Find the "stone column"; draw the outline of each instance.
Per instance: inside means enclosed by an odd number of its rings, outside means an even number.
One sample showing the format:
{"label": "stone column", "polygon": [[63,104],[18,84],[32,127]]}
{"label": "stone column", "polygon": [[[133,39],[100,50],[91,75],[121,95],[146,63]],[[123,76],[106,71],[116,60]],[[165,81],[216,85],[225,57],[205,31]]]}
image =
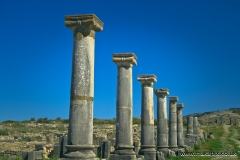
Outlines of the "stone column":
{"label": "stone column", "polygon": [[193,134],[198,135],[199,134],[198,131],[198,117],[194,117],[193,122]]}
{"label": "stone column", "polygon": [[185,148],[184,147],[184,142],[183,131],[182,112],[182,108],[184,108],[184,104],[177,104],[177,144],[179,149]]}
{"label": "stone column", "polygon": [[207,133],[208,132],[204,131],[204,138],[206,141],[207,137]]}
{"label": "stone column", "polygon": [[73,38],[74,36],[73,45],[72,72],[71,83],[70,108],[69,119],[68,138],[67,153],[63,156],[66,158],[73,158],[84,159],[97,157],[96,156],[93,151],[94,147],[93,142],[93,107],[94,85],[94,54],[95,32],[102,31],[103,27],[103,23],[96,15],[92,14],[84,14],[82,15],[75,15],[65,16],[65,25],[70,28],[73,32]]}
{"label": "stone column", "polygon": [[155,89],[154,92],[156,94],[157,98],[157,150],[163,152],[165,157],[168,153],[169,152],[168,145],[168,130],[167,125],[168,127],[167,120],[167,111],[166,96],[169,95],[169,90],[166,88],[162,88],[164,89]]}
{"label": "stone column", "polygon": [[136,156],[134,151],[133,140],[132,135],[133,137],[132,130],[132,66],[137,64],[136,60],[138,59],[134,53],[124,53],[120,54],[113,54],[113,62],[117,64],[118,69],[117,86],[117,93],[116,114],[116,142],[114,154],[109,157],[113,160],[121,158],[132,159],[136,159]]}
{"label": "stone column", "polygon": [[154,104],[153,97],[153,84],[157,81],[157,77],[154,75],[139,75],[138,77],[138,81],[140,81],[142,85],[142,96],[141,115],[141,145],[140,154],[144,156],[145,152],[156,152],[154,140]]}
{"label": "stone column", "polygon": [[199,132],[197,132],[199,136],[201,133],[201,128],[200,130],[201,126],[199,122],[198,120],[197,131]]}
{"label": "stone column", "polygon": [[169,97],[169,149],[173,150],[174,152],[178,152],[179,150],[177,144],[177,111],[176,102],[178,102],[178,97]]}
{"label": "stone column", "polygon": [[191,116],[189,116],[187,120],[187,134],[188,134],[192,135],[193,133],[193,117]]}

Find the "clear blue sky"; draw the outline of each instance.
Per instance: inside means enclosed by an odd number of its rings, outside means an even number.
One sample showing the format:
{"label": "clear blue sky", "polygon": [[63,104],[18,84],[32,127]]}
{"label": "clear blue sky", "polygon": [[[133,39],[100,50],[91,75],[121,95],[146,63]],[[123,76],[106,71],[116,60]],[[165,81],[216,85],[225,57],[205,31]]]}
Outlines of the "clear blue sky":
{"label": "clear blue sky", "polygon": [[[47,0],[36,1],[30,0],[0,0],[0,7],[0,121],[9,120],[26,120],[32,117],[54,119],[58,117],[66,119],[69,115],[71,66],[73,41],[72,31],[64,26],[64,15],[95,13],[104,23],[104,28],[102,32],[96,33],[95,50],[95,77],[94,118],[116,118],[116,93],[117,67],[112,61],[112,54],[118,52],[133,52],[138,56],[137,66],[133,67],[133,116],[140,116],[141,110],[141,84],[137,80],[137,74],[156,74],[157,80],[153,88],[169,88],[171,96],[179,96],[179,103],[184,103],[183,115],[199,112],[227,109],[231,107],[240,107],[240,8],[240,0],[203,0],[199,1],[185,0],[134,0],[96,0],[92,1],[64,0],[51,1]],[[155,107],[156,112],[156,97],[154,97]]]}

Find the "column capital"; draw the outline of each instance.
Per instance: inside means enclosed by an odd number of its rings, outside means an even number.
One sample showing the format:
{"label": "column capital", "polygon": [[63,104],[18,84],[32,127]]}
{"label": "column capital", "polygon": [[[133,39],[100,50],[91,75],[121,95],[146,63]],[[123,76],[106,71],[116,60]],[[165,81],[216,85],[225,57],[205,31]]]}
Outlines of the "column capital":
{"label": "column capital", "polygon": [[155,93],[157,97],[164,97],[168,95],[169,95],[169,91],[168,88],[162,88],[158,89],[154,89],[154,93]]}
{"label": "column capital", "polygon": [[94,14],[83,14],[79,15],[69,15],[65,16],[65,25],[73,30],[77,27],[82,26],[89,27],[90,29],[95,31],[98,32],[103,30],[104,23]]}
{"label": "column capital", "polygon": [[169,96],[169,101],[173,102],[177,102],[178,101],[178,97],[176,96],[171,96],[170,98]]}
{"label": "column capital", "polygon": [[184,108],[184,104],[182,103],[178,104],[177,105],[177,109],[180,110],[183,108]]}
{"label": "column capital", "polygon": [[157,80],[157,77],[155,75],[151,74],[147,74],[145,75],[138,75],[138,78],[137,78],[139,82],[141,82],[143,86],[144,88],[144,86],[149,87],[153,87],[153,82],[154,84]]}
{"label": "column capital", "polygon": [[134,67],[137,63],[137,57],[134,53],[130,52],[126,53],[115,53],[112,55],[113,57],[112,59],[114,63],[115,63],[119,66],[124,66],[128,67],[132,65],[134,65]]}

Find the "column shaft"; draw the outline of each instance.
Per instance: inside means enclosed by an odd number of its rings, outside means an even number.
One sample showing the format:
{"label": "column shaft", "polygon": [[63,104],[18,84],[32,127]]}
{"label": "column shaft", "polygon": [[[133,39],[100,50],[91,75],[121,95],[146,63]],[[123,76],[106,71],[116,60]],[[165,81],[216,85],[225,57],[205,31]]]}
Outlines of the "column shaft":
{"label": "column shaft", "polygon": [[[93,133],[93,108],[94,86],[94,57],[95,31],[102,31],[103,23],[93,14],[86,15],[81,15],[65,16],[65,25],[73,31],[74,39],[72,65],[71,89],[70,96],[69,128],[68,129],[68,145],[66,145],[67,153],[63,156],[66,158],[77,158],[81,159],[94,158],[96,157],[92,150],[95,147],[92,145],[93,139],[92,137]],[[89,23],[84,23],[87,21]]]}
{"label": "column shaft", "polygon": [[198,131],[198,119],[199,118],[195,117],[193,119],[193,134],[198,135],[199,134]]}
{"label": "column shaft", "polygon": [[132,53],[124,53],[120,54],[113,54],[113,60],[117,65],[118,69],[117,84],[117,89],[116,118],[116,141],[115,152],[114,150],[115,155],[111,155],[110,158],[111,159],[123,158],[134,159],[136,158],[135,152],[133,151],[134,147],[133,145],[132,122],[132,66],[137,64],[136,63],[137,57]]}
{"label": "column shaft", "polygon": [[166,97],[162,98],[163,97],[158,97],[157,114],[158,120],[157,118],[158,125],[159,123],[157,130],[158,133],[157,134],[158,138],[157,136],[157,146],[160,147],[168,147],[168,131],[167,126],[168,128],[167,120],[166,101]]}
{"label": "column shaft", "polygon": [[126,68],[122,66],[118,66],[118,71],[117,98],[117,115],[116,121],[117,119],[116,130],[116,144],[118,145],[122,144],[127,145],[132,145],[132,68],[130,67],[126,69]]}
{"label": "column shaft", "polygon": [[166,157],[168,153],[169,152],[168,145],[168,135],[167,112],[166,96],[169,94],[169,90],[166,88],[162,88],[164,89],[155,89],[154,92],[156,94],[157,98],[157,150],[163,152]]}
{"label": "column shaft", "polygon": [[178,133],[177,138],[177,144],[179,148],[184,148],[184,143],[183,130],[182,115],[182,108],[185,106],[182,104],[177,104],[177,135]]}
{"label": "column shaft", "polygon": [[156,81],[156,76],[154,75],[139,75],[138,77],[138,81],[140,81],[142,85],[142,97],[141,116],[141,147],[140,154],[144,155],[147,152],[155,152],[154,132],[154,112],[153,93],[153,83],[157,82]]}
{"label": "column shaft", "polygon": [[169,97],[169,148],[174,151],[176,152],[178,151],[177,140],[177,110],[176,103],[178,100],[178,98],[176,97]]}
{"label": "column shaft", "polygon": [[189,116],[187,120],[187,134],[193,134],[193,117],[191,116]]}

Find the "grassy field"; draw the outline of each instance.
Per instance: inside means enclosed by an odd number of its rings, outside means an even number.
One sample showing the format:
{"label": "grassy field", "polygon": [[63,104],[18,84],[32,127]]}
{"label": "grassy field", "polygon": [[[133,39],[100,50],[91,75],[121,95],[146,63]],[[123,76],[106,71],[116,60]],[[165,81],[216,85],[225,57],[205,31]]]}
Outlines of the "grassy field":
{"label": "grassy field", "polygon": [[[198,143],[192,151],[192,153],[199,153],[210,152],[217,153],[215,152],[224,153],[235,153],[238,155],[230,157],[224,156],[186,156],[170,157],[166,159],[171,160],[199,160],[230,159],[240,159],[240,126],[231,125],[205,126],[201,125],[202,129],[208,132],[214,132],[214,139],[208,139],[204,142]],[[68,122],[65,120],[60,120],[62,119],[55,120],[54,124],[58,124],[57,127],[47,126],[48,125],[42,126],[38,126],[38,123],[46,122],[46,124],[50,124],[54,122],[43,118],[36,121],[32,120],[31,124],[37,125],[33,127],[31,126],[26,127],[29,121],[25,122],[7,121],[1,124],[5,127],[0,129],[0,137],[8,134],[14,135],[20,133],[37,133],[55,130],[60,131],[67,131],[67,128],[63,126]],[[95,124],[101,125],[102,124],[110,124],[114,123],[114,120],[106,120],[103,122],[95,118]],[[10,159],[6,156],[4,157],[0,157],[0,160],[6,160]],[[139,124],[139,119],[134,119],[135,124]],[[21,157],[16,157],[15,160],[21,160]],[[23,138],[21,141],[26,141],[28,140]],[[56,158],[52,158],[51,160],[56,160]],[[41,141],[41,139],[38,140]]]}
{"label": "grassy field", "polygon": [[220,159],[224,160],[233,159],[240,159],[240,128],[239,126],[221,125],[219,126],[203,126],[204,130],[209,131],[213,131],[214,133],[214,139],[208,139],[204,142],[202,142],[195,146],[195,149],[192,150],[192,153],[200,152],[199,153],[210,152],[217,153],[215,152],[223,153],[221,152],[230,154],[233,153],[237,153],[237,156],[187,156],[179,157],[181,156],[166,158],[169,160],[209,160]]}

